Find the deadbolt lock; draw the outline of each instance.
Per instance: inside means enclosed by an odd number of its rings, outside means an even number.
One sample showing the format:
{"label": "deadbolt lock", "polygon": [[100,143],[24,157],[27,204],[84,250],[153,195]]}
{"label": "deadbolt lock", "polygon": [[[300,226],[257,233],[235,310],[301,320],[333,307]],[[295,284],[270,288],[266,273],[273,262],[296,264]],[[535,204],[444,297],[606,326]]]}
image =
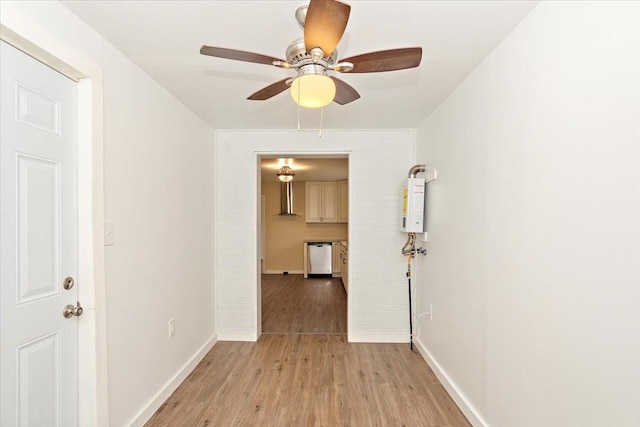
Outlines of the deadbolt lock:
{"label": "deadbolt lock", "polygon": [[64,279],[63,286],[65,290],[70,290],[74,285],[74,279],[71,277],[67,277]]}
{"label": "deadbolt lock", "polygon": [[77,306],[70,304],[64,307],[63,311],[63,315],[65,318],[69,318],[73,316],[81,316],[83,313],[83,309],[80,304],[81,303],[77,302]]}

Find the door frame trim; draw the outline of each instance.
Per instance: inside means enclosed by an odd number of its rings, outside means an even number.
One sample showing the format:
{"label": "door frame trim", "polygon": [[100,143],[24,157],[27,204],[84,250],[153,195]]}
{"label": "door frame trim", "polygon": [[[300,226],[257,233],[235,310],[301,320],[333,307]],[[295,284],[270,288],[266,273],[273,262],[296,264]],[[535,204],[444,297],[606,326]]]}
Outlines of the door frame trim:
{"label": "door frame trim", "polygon": [[35,31],[31,31],[28,25],[24,25],[22,34],[0,23],[0,38],[15,47],[66,76],[78,82],[78,176],[78,298],[85,310],[78,322],[78,413],[79,425],[109,426],[106,323],[104,239],[103,116],[103,69],[93,59],[57,40],[43,37]]}
{"label": "door frame trim", "polygon": [[[332,150],[326,151],[308,150],[296,151],[289,149],[263,150],[253,150],[252,152],[256,161],[255,176],[256,180],[255,185],[255,200],[254,209],[256,221],[254,221],[254,229],[257,265],[257,279],[254,307],[256,315],[256,327],[255,342],[262,334],[262,275],[265,271],[261,262],[261,255],[260,238],[261,234],[266,227],[265,223],[262,219],[261,211],[264,200],[262,193],[262,187],[261,166],[263,160],[273,158],[315,158],[319,159],[336,157],[348,159],[348,170],[347,180],[351,180],[352,162],[353,151],[349,150]],[[350,300],[350,294],[347,292],[347,341],[349,334],[349,327],[351,316],[350,311],[351,307]],[[350,235],[351,225],[350,221],[347,222],[347,240]],[[266,254],[261,254],[265,259],[264,265],[266,265]],[[262,242],[262,246],[264,247],[267,235]],[[350,187],[349,188],[349,200],[351,200]],[[305,259],[304,264],[306,264],[306,250],[304,254]]]}

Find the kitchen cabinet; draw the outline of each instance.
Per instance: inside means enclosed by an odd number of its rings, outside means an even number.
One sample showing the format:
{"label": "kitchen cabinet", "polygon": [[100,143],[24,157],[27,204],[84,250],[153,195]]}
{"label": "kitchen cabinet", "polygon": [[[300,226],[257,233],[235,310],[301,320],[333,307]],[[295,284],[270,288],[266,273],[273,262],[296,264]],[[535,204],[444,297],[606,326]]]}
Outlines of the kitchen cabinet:
{"label": "kitchen cabinet", "polygon": [[348,181],[338,181],[338,223],[348,223]]}
{"label": "kitchen cabinet", "polygon": [[306,182],[305,187],[305,215],[307,223],[334,223],[338,222],[338,182]]}
{"label": "kitchen cabinet", "polygon": [[348,267],[349,266],[348,259],[348,247],[346,242],[340,244],[341,271],[341,279],[346,293],[348,293],[349,280]]}
{"label": "kitchen cabinet", "polygon": [[341,244],[338,242],[333,242],[332,253],[333,258],[332,267],[332,277],[340,277],[341,273],[341,255],[340,257],[341,251]]}

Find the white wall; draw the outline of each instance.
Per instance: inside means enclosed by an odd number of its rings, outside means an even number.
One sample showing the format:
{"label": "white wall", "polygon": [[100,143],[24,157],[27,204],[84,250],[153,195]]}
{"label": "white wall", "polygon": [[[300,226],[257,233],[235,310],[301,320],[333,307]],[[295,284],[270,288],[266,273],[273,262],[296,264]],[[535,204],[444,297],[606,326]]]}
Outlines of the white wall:
{"label": "white wall", "polygon": [[258,185],[258,154],[335,153],[349,153],[349,254],[348,337],[350,341],[393,342],[408,342],[408,308],[405,273],[406,263],[400,252],[405,238],[398,230],[400,210],[400,187],[415,159],[415,131],[324,131],[321,139],[315,131],[217,131],[216,136],[216,292],[219,338],[225,340],[255,340],[259,334],[257,241]]}
{"label": "white wall", "polygon": [[[212,260],[213,256],[213,131],[118,51],[106,44],[103,49],[104,80],[105,160],[105,220],[115,222],[117,244],[105,247],[108,318],[110,411],[112,425],[125,425],[193,357],[214,344],[215,316]],[[175,337],[168,338],[168,321],[175,318]],[[154,409],[165,399],[161,399],[154,404]]]}
{"label": "white wall", "polygon": [[640,2],[542,2],[425,122],[418,131],[418,159],[439,169],[439,179],[429,186],[429,255],[418,260],[417,313],[424,311],[433,303],[433,320],[421,316],[419,346],[478,426],[640,426]]}
{"label": "white wall", "polygon": [[[0,16],[4,34],[9,29],[88,76],[92,82],[83,105],[90,105],[90,111],[83,111],[90,121],[87,140],[80,143],[81,173],[86,181],[80,182],[80,192],[92,200],[81,199],[81,246],[93,251],[91,256],[81,255],[81,271],[87,276],[78,283],[81,301],[86,310],[79,325],[91,324],[95,328],[85,331],[81,341],[81,425],[141,425],[206,350],[215,342],[215,307],[213,283],[213,172],[213,131],[143,72],[58,2],[2,2]],[[88,246],[86,242],[102,242],[104,216],[116,224],[116,244],[105,248]],[[176,337],[168,339],[168,321],[172,317],[176,322]],[[108,377],[101,376],[107,359]],[[95,348],[87,349],[86,340],[91,340]],[[108,410],[104,404],[108,387]],[[106,330],[106,340],[99,335]]]}

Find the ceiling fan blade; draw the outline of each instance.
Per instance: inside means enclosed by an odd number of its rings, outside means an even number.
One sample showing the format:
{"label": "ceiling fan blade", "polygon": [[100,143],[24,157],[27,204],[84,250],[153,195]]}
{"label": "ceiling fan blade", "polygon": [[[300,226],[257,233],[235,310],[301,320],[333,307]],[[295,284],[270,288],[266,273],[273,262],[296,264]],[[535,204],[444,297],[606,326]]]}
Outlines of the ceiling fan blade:
{"label": "ceiling fan blade", "polygon": [[325,57],[330,55],[334,51],[344,32],[348,21],[351,7],[348,5],[335,0],[311,0],[306,15],[304,27],[304,38],[306,51],[310,53],[313,48],[320,47],[323,51]]}
{"label": "ceiling fan blade", "polygon": [[354,68],[349,72],[354,73],[361,73],[382,72],[399,70],[417,67],[420,64],[422,55],[422,47],[413,47],[372,52],[359,55],[344,59],[340,59],[340,62],[350,62],[354,64]]}
{"label": "ceiling fan blade", "polygon": [[253,100],[266,100],[274,96],[279,94],[289,88],[289,84],[286,83],[291,79],[287,78],[280,81],[274,83],[256,92],[246,99]]}
{"label": "ceiling fan blade", "polygon": [[248,62],[269,65],[273,65],[274,60],[275,61],[287,62],[286,61],[276,58],[260,54],[238,50],[203,45],[200,50],[200,54],[215,57]]}
{"label": "ceiling fan blade", "polygon": [[336,86],[336,94],[333,101],[340,105],[344,105],[360,98],[360,94],[351,86],[339,79],[334,77],[330,77],[334,82]]}

